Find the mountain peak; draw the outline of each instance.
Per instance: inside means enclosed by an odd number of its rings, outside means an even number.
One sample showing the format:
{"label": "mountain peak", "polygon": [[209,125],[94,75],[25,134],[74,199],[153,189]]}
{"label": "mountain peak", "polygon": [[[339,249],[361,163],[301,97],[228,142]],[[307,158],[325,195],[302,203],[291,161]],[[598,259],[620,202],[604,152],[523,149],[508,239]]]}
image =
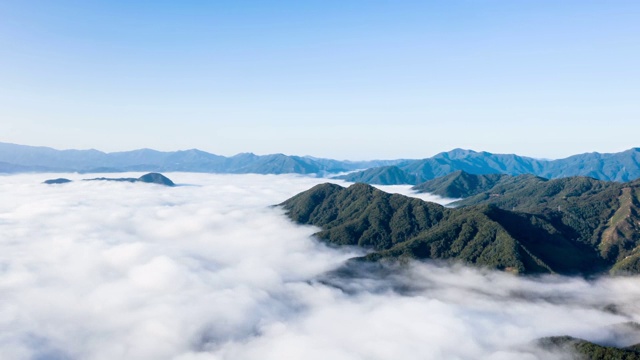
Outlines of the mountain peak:
{"label": "mountain peak", "polygon": [[458,148],[456,148],[446,152],[442,152],[434,156],[435,157],[440,157],[448,159],[458,159],[467,157],[473,155],[477,154],[479,153],[473,150]]}
{"label": "mountain peak", "polygon": [[138,178],[137,181],[141,182],[158,184],[172,187],[175,186],[174,182],[170,180],[170,179],[159,173],[148,173]]}

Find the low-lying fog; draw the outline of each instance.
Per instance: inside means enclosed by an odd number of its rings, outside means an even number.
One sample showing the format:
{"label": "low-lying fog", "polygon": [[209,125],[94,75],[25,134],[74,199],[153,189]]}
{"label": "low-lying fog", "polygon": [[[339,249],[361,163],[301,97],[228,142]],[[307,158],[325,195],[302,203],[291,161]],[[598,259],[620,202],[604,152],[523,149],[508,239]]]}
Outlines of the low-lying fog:
{"label": "low-lying fog", "polygon": [[[587,281],[576,278],[549,277],[534,279],[461,267],[415,264],[404,272],[385,279],[368,278],[344,280],[343,286],[330,286],[317,280],[358,252],[325,247],[309,237],[316,229],[291,223],[278,208],[268,207],[326,180],[296,176],[228,175],[166,173],[175,183],[191,185],[172,188],[143,183],[77,182],[60,185],[45,185],[40,183],[59,174],[35,174],[0,177],[0,350],[3,359],[275,359],[549,359],[530,344],[539,336],[571,335],[610,344],[626,345],[639,340],[613,336],[606,326],[639,319],[640,279],[622,278]],[[414,289],[407,293],[393,292],[393,283],[408,284]],[[60,174],[71,179],[83,179],[84,175]],[[135,177],[141,174],[116,174]]]}

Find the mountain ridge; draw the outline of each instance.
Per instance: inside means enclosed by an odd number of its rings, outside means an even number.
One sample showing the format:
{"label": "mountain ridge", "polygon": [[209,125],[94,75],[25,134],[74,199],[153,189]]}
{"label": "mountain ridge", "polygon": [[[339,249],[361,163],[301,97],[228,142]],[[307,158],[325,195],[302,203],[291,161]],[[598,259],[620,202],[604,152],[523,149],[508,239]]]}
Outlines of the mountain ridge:
{"label": "mountain ridge", "polygon": [[[616,153],[599,153],[595,152],[575,155],[560,159],[552,160],[543,160],[512,154],[495,154],[487,152],[478,152],[471,150],[455,149],[451,151],[437,154],[430,158],[409,161],[396,165],[400,170],[404,172],[403,176],[408,179],[415,178],[415,182],[405,182],[404,184],[415,185],[459,171],[480,175],[494,174],[519,175],[530,174],[551,179],[572,176],[587,176],[601,180],[623,182],[634,180],[640,177],[640,148],[634,148]],[[368,177],[367,173],[374,173],[373,168],[363,171],[355,172],[341,178],[353,182],[377,183]],[[398,185],[402,183],[387,182],[381,185]]]}
{"label": "mountain ridge", "polygon": [[637,206],[640,202],[640,180],[627,183],[606,182],[585,177],[573,177],[560,179],[532,181],[509,190],[509,185],[500,185],[502,193],[493,197],[488,191],[459,201],[457,208],[449,208],[398,194],[389,194],[363,183],[356,183],[346,188],[333,184],[318,185],[287,200],[280,204],[293,221],[321,227],[316,237],[332,244],[360,246],[372,250],[361,260],[370,261],[414,259],[454,260],[516,273],[533,274],[537,273],[586,274],[640,272],[640,236],[636,235],[634,224],[639,221]]}
{"label": "mountain ridge", "polygon": [[530,174],[550,179],[571,176],[588,176],[602,180],[623,182],[640,178],[640,148],[634,148],[617,153],[591,153],[579,154],[556,160],[543,160],[512,154],[494,154],[489,152],[459,149],[439,153],[430,158],[413,160],[409,159],[357,161],[326,159],[313,157],[279,154],[257,155],[250,153],[242,153],[227,157],[193,149],[165,152],[146,148],[135,150],[108,153],[93,149],[85,150],[57,150],[49,147],[20,145],[0,142],[0,173],[32,172],[116,172],[139,171],[165,172],[178,171],[214,173],[243,173],[276,174],[292,173],[325,176],[339,173],[352,172],[339,178],[348,181],[386,185],[409,184],[414,185],[459,171],[480,175],[497,174],[517,175]]}
{"label": "mountain ridge", "polygon": [[227,157],[195,149],[164,152],[146,148],[128,151],[106,153],[95,149],[83,150],[58,150],[48,147],[20,145],[0,142],[0,172],[8,173],[29,172],[78,172],[82,173],[142,171],[165,172],[178,171],[216,173],[239,173],[278,174],[291,173],[324,175],[328,173],[338,173],[373,167],[392,165],[404,161],[400,160],[346,161],[279,154],[257,155],[250,153],[242,153]]}

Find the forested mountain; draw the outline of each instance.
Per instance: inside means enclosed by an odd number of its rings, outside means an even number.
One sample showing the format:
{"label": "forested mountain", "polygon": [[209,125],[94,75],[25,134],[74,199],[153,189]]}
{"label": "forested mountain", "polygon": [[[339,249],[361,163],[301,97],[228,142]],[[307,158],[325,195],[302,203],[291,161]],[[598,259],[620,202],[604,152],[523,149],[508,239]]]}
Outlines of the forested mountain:
{"label": "forested mountain", "polygon": [[411,188],[421,193],[430,193],[449,198],[464,198],[478,194],[491,189],[500,184],[511,187],[516,186],[520,183],[531,182],[546,181],[546,179],[541,178],[531,175],[512,176],[503,174],[490,174],[482,175],[470,174],[464,171],[460,170],[448,175],[424,182]]}
{"label": "forested mountain", "polygon": [[574,359],[583,360],[636,360],[640,359],[640,344],[634,345],[624,348],[618,348],[610,346],[606,346],[600,345],[581,339],[574,338],[569,336],[557,336],[540,339],[536,344],[546,350],[556,353],[564,353],[574,355]]}
{"label": "forested mountain", "polygon": [[504,184],[494,186],[491,190],[460,201],[457,208],[446,208],[439,205],[396,194],[387,194],[368,185],[359,183],[346,188],[333,184],[319,185],[288,200],[281,204],[295,222],[319,226],[322,230],[315,235],[332,244],[361,246],[373,250],[365,259],[369,260],[418,258],[423,259],[449,259],[519,273],[533,273],[590,274],[608,271],[615,273],[640,271],[640,239],[638,209],[640,201],[640,180],[628,183],[606,182],[584,177],[576,177],[552,180],[529,177],[528,181],[517,182],[519,186]]}
{"label": "forested mountain", "polygon": [[397,166],[385,166],[383,167],[377,167],[344,175],[333,177],[336,179],[342,179],[351,182],[359,182],[371,184],[378,184],[382,185],[391,184],[411,184],[416,182],[416,176],[408,174],[407,172],[402,170]]}

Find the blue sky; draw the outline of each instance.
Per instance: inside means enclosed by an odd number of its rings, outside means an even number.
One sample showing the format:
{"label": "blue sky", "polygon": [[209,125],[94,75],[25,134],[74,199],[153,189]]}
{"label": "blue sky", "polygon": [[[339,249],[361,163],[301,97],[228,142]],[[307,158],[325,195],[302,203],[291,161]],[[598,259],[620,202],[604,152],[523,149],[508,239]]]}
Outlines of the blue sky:
{"label": "blue sky", "polygon": [[7,1],[0,3],[0,141],[60,148],[95,148],[109,152],[146,147],[167,150],[198,148],[225,156],[241,152],[294,154],[353,159],[425,157],[457,147],[551,158],[591,151],[612,152],[640,146],[640,1],[275,1]]}

